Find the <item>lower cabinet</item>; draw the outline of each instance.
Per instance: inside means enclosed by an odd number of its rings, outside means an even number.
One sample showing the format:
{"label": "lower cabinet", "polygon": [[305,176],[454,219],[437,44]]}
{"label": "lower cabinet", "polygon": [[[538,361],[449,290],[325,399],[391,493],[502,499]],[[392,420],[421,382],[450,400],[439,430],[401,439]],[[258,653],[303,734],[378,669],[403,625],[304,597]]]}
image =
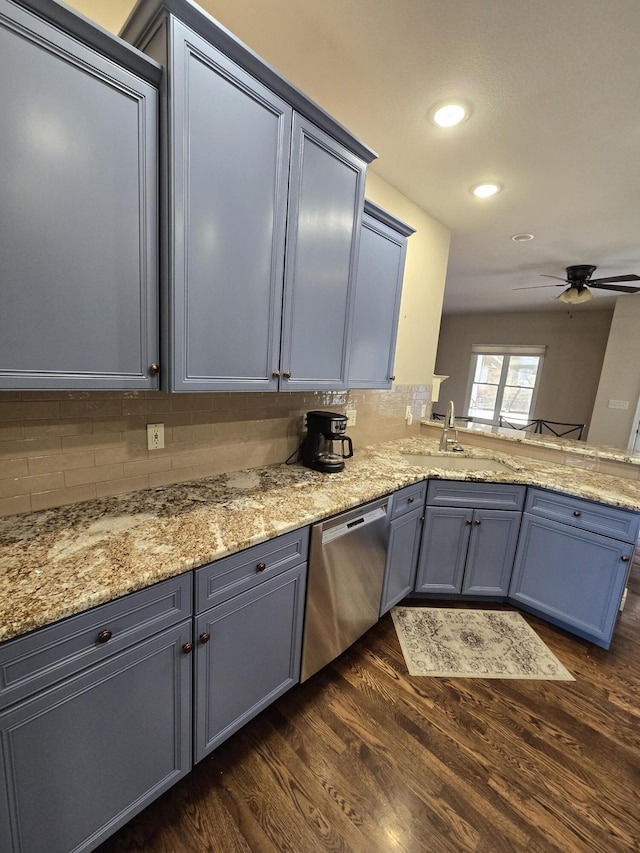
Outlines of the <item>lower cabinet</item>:
{"label": "lower cabinet", "polygon": [[[529,492],[509,594],[509,599],[518,606],[600,646],[609,648],[638,532],[638,515],[631,512],[536,489]],[[612,535],[602,535],[606,530]]]}
{"label": "lower cabinet", "polygon": [[[478,596],[505,597],[508,592],[522,514],[520,508],[524,499],[524,487],[490,484],[432,481],[429,485],[423,535],[415,587],[416,592],[435,594],[460,594]],[[508,509],[492,508],[492,505],[512,507]]]}
{"label": "lower cabinet", "polygon": [[[0,751],[3,771],[0,775],[0,849],[5,853],[78,853],[91,850],[191,769],[191,576],[169,581],[3,645],[0,649],[0,668],[5,676],[0,703]],[[188,618],[157,633],[159,626],[186,614]],[[73,673],[57,682],[56,671]],[[127,647],[110,655],[110,648]]]}
{"label": "lower cabinet", "polygon": [[306,580],[308,532],[306,528],[277,538],[202,568],[196,572],[196,608],[201,609],[209,602],[217,603],[196,617],[195,716],[194,760],[198,762],[229,736],[299,681]]}
{"label": "lower cabinet", "polygon": [[380,609],[380,617],[403,598],[413,593],[424,517],[424,507],[427,485],[425,480],[399,490],[394,493],[390,501],[390,512],[389,535]]}

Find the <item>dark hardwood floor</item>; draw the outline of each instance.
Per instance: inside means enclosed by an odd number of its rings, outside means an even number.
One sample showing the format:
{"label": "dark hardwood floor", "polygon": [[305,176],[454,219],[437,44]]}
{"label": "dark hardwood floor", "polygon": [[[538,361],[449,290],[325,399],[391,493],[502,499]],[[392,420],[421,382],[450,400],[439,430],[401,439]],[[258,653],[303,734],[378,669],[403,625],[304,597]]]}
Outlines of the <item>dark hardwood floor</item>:
{"label": "dark hardwood floor", "polygon": [[184,779],[99,848],[100,853],[308,853],[332,851],[343,853],[515,853],[615,853],[640,849],[640,563],[636,555],[626,607],[608,653],[531,617],[525,618],[576,678],[575,682],[417,678],[408,676],[390,616],[385,616],[361,641],[305,684],[297,686],[205,759]]}

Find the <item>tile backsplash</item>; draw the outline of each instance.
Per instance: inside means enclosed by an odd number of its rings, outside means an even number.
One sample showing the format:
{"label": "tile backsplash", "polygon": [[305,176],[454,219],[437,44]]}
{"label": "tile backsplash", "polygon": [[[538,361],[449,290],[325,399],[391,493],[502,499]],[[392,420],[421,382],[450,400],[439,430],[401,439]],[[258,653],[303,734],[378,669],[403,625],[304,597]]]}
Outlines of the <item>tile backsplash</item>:
{"label": "tile backsplash", "polygon": [[[430,385],[400,385],[389,391],[173,394],[153,392],[0,392],[0,516],[16,514],[248,468],[283,462],[299,447],[304,412],[315,409],[338,411],[357,409],[356,426],[348,429],[355,448],[418,433],[421,406],[426,404],[429,416],[431,391]],[[165,448],[160,450],[147,451],[146,424],[158,422],[165,425]],[[412,406],[413,426],[405,424],[406,406]]]}

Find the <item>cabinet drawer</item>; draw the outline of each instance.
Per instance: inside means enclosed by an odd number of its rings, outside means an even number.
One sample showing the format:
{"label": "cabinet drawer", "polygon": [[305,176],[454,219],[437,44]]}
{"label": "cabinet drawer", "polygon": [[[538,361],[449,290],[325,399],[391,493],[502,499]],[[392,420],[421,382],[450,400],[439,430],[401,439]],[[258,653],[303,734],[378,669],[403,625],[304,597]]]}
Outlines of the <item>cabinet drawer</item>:
{"label": "cabinet drawer", "polygon": [[521,485],[496,483],[477,483],[462,481],[429,480],[427,495],[427,505],[506,509],[511,510],[521,510],[524,503],[526,487]]}
{"label": "cabinet drawer", "polygon": [[205,566],[196,571],[196,612],[200,613],[244,591],[265,580],[306,561],[308,548],[309,528],[303,528],[260,544]]}
{"label": "cabinet drawer", "polygon": [[625,542],[636,543],[640,530],[640,515],[628,510],[608,506],[580,498],[563,495],[541,489],[529,488],[527,497],[526,511],[535,515],[570,524],[581,529],[609,536]]}
{"label": "cabinet drawer", "polygon": [[410,511],[424,506],[427,488],[427,481],[422,481],[397,491],[393,495],[391,505],[391,520]]}
{"label": "cabinet drawer", "polygon": [[192,611],[192,573],[190,572],[118,599],[6,643],[0,646],[0,709],[32,693],[41,690],[189,617]]}

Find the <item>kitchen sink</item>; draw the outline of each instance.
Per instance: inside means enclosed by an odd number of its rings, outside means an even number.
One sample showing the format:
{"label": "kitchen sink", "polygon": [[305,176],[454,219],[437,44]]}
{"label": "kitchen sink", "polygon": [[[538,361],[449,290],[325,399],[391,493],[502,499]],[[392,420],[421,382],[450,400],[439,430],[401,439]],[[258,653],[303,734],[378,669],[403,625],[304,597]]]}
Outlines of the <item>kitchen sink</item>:
{"label": "kitchen sink", "polygon": [[402,454],[403,460],[409,464],[421,467],[440,468],[445,470],[468,471],[484,471],[507,472],[513,471],[514,469],[496,459],[480,457],[469,457],[457,455],[432,453],[433,454]]}

